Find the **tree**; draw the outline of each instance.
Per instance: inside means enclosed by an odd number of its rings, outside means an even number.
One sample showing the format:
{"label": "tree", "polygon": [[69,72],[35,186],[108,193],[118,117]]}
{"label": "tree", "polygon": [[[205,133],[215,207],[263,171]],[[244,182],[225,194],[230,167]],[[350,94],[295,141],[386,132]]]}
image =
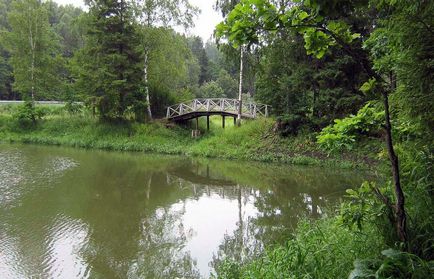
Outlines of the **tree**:
{"label": "tree", "polygon": [[149,74],[148,70],[149,66],[150,44],[153,43],[149,40],[148,31],[155,27],[160,26],[168,27],[176,25],[180,26],[181,25],[187,28],[193,25],[193,18],[198,11],[195,7],[190,4],[188,0],[142,0],[137,3],[136,11],[141,19],[142,31],[142,47],[144,48],[143,63],[143,73],[144,91],[146,96],[148,117],[152,120],[152,113],[149,86]]}
{"label": "tree", "polygon": [[152,116],[164,116],[166,111],[165,107],[176,101],[180,95],[190,90],[193,86],[197,85],[200,68],[194,56],[191,52],[188,45],[187,39],[173,30],[165,27],[155,27],[146,30],[148,40],[149,60],[148,67],[149,73],[148,82],[149,90],[153,93],[150,97],[150,104],[153,109]]}
{"label": "tree", "polygon": [[396,201],[394,208],[396,230],[400,240],[405,243],[407,241],[406,226],[405,200],[400,181],[399,164],[393,145],[389,106],[389,98],[390,88],[386,87],[383,77],[372,68],[367,51],[360,50],[362,46],[357,40],[362,34],[351,32],[351,26],[343,19],[350,14],[356,12],[358,7],[366,5],[366,1],[335,1],[329,2],[321,0],[311,1],[301,1],[301,4],[279,9],[269,1],[261,0],[244,0],[233,9],[224,22],[218,25],[217,30],[219,36],[225,36],[236,46],[246,44],[259,43],[264,36],[274,33],[282,29],[294,29],[303,36],[307,53],[314,55],[318,58],[322,57],[329,51],[331,46],[339,46],[363,68],[371,82],[366,84],[364,89],[372,89],[381,94],[383,98],[385,117],[386,145],[391,165]]}
{"label": "tree", "polygon": [[57,56],[59,48],[58,42],[56,37],[48,22],[48,13],[46,7],[40,2],[36,0],[20,0],[13,3],[11,10],[8,14],[8,20],[10,27],[10,31],[5,33],[2,42],[10,54],[10,63],[13,67],[14,85],[14,89],[20,92],[24,98],[29,98],[33,101],[37,98],[43,97],[46,93],[55,89],[58,82],[57,74],[58,64]]}
{"label": "tree", "polygon": [[137,25],[134,19],[131,2],[124,0],[118,1],[114,0],[106,1],[93,0],[89,2],[89,15],[87,19],[88,30],[85,40],[85,47],[77,54],[74,68],[77,79],[77,87],[85,94],[90,95],[91,99],[99,109],[100,116],[104,119],[126,118],[128,112],[134,113],[136,120],[143,120],[142,112],[146,106],[145,98],[141,89],[142,82],[141,78],[140,41],[137,32]]}
{"label": "tree", "polygon": [[237,81],[229,75],[229,74],[226,70],[222,69],[221,69],[216,80],[216,82],[223,91],[225,96],[228,98],[236,98],[237,96]]}
{"label": "tree", "polygon": [[59,5],[55,2],[51,1],[47,1],[47,6],[49,13],[49,18],[50,24],[53,28],[56,33],[59,37],[63,56],[69,58],[73,56],[74,52],[82,48],[84,44],[82,28],[79,24],[79,19],[84,13],[82,9],[71,5]]}
{"label": "tree", "polygon": [[208,58],[201,38],[197,36],[195,36],[188,38],[188,40],[189,46],[193,54],[196,58],[200,66],[199,83],[199,85],[202,85],[203,83],[211,80],[210,73],[209,64],[209,60]]}
{"label": "tree", "polygon": [[[9,62],[10,57],[10,53],[6,50],[2,44],[1,39],[0,40],[0,99],[9,99],[14,98],[15,93],[12,89],[13,77],[12,72],[12,68]],[[7,15],[10,11],[11,5],[11,0],[2,0],[0,3],[0,32],[10,32],[10,26],[7,20]]]}
{"label": "tree", "polygon": [[285,116],[297,115],[320,125],[331,123],[334,119],[343,117],[358,110],[364,102],[372,98],[369,94],[364,94],[359,90],[360,86],[366,78],[362,68],[349,56],[337,47],[333,47],[329,53],[320,59],[316,59],[306,54],[303,37],[292,30],[283,30],[266,45],[262,47],[256,83],[256,93],[255,98],[261,102],[271,105],[275,114]]}
{"label": "tree", "polygon": [[221,13],[223,17],[227,16],[232,10],[235,6],[237,4],[241,1],[239,0],[216,0],[215,7],[216,10],[220,10]]}
{"label": "tree", "polygon": [[200,88],[200,93],[202,98],[223,98],[227,97],[225,94],[223,89],[214,81],[209,81],[211,82],[204,83]]}
{"label": "tree", "polygon": [[385,11],[385,16],[378,21],[378,27],[374,30],[365,44],[373,59],[373,67],[386,81],[391,90],[396,92],[392,102],[401,114],[412,121],[414,127],[420,127],[425,135],[427,140],[434,129],[434,120],[432,116],[434,109],[434,90],[433,86],[434,74],[434,68],[432,63],[434,39],[434,21],[433,17],[434,5],[433,1],[374,1],[378,8]]}

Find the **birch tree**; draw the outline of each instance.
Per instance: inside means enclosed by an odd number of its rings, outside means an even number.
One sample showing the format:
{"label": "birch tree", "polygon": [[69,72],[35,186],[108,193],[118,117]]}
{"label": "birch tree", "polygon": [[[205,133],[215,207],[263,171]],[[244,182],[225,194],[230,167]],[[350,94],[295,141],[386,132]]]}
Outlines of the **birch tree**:
{"label": "birch tree", "polygon": [[4,33],[2,37],[3,44],[10,53],[10,63],[13,67],[14,85],[14,90],[20,92],[25,99],[31,99],[32,104],[36,98],[42,97],[44,92],[50,91],[58,81],[56,71],[56,55],[58,54],[59,46],[58,41],[54,33],[49,24],[47,10],[41,2],[36,0],[19,0],[12,3],[12,10],[8,13],[8,19],[10,26],[10,31]]}
{"label": "birch tree", "polygon": [[143,57],[143,74],[144,88],[147,104],[147,112],[149,119],[152,119],[152,114],[150,93],[149,86],[149,73],[150,53],[155,47],[150,39],[150,30],[159,26],[168,27],[181,26],[186,29],[193,25],[193,18],[198,13],[198,9],[191,5],[188,0],[142,0],[137,3],[136,10],[142,26],[142,46],[144,50]]}

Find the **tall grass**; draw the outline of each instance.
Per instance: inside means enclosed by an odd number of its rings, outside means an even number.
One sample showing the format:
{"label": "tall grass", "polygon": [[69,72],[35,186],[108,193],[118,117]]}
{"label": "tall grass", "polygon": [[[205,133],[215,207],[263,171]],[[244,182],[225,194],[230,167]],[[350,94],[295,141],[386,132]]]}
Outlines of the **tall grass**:
{"label": "tall grass", "polygon": [[314,278],[318,279],[343,278],[347,278],[350,272],[353,268],[354,261],[358,258],[371,258],[376,256],[384,247],[382,238],[378,236],[375,228],[371,227],[367,228],[363,233],[351,231],[346,227],[340,224],[338,217],[329,217],[314,221],[304,220],[300,221],[292,238],[285,245],[272,247],[259,257],[243,265],[232,261],[229,258],[217,267],[218,273],[213,276],[224,279],[245,278],[258,278],[269,279],[280,278]]}
{"label": "tall grass", "polygon": [[166,125],[166,123],[159,121],[144,124],[124,121],[117,123],[102,122],[92,117],[88,111],[84,110],[77,114],[70,114],[61,106],[42,106],[45,116],[34,126],[28,127],[22,127],[13,116],[17,106],[0,106],[0,141],[30,143],[52,145],[62,145],[75,147],[127,151],[154,152],[170,154],[181,154],[193,156],[289,163],[304,165],[324,165],[342,168],[364,167],[363,163],[352,158],[348,160],[335,156],[328,157],[319,151],[308,136],[304,137],[283,139],[272,132],[274,121],[269,119],[246,120],[241,127],[235,127],[231,118],[227,118],[225,130],[221,125],[221,117],[216,116],[211,118],[209,131],[207,131],[205,118],[200,119],[199,126],[203,136],[195,139],[191,138],[190,130],[195,124],[185,127],[174,125]]}

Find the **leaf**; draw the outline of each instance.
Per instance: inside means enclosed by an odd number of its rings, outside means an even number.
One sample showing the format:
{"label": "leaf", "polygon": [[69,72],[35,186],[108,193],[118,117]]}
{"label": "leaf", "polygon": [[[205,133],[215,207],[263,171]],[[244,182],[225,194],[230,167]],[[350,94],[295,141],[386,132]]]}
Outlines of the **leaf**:
{"label": "leaf", "polygon": [[361,91],[365,94],[367,94],[371,92],[375,87],[376,83],[376,80],[377,79],[373,78],[369,80],[363,84],[360,88]]}
{"label": "leaf", "polygon": [[308,13],[304,11],[301,11],[298,15],[298,17],[300,20],[301,21],[307,18],[308,17],[309,17]]}
{"label": "leaf", "polygon": [[372,261],[366,260],[362,260],[356,259],[354,263],[354,269],[353,269],[348,277],[348,279],[352,279],[371,278],[375,278],[375,272],[369,267],[373,264]]}
{"label": "leaf", "polygon": [[383,255],[389,258],[397,257],[398,256],[402,254],[403,253],[397,250],[391,249],[386,249],[388,250],[384,250],[380,253]]}

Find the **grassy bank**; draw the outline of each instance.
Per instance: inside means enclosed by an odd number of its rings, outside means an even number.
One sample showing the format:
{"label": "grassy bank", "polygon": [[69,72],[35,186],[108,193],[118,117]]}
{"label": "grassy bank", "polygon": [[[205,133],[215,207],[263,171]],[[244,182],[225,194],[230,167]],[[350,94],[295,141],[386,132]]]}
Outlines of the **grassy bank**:
{"label": "grassy bank", "polygon": [[[407,204],[409,244],[407,252],[402,252],[402,247],[394,234],[395,229],[387,219],[390,212],[374,194],[369,183],[359,189],[353,189],[338,208],[326,210],[320,220],[300,220],[295,232],[285,245],[266,247],[264,252],[254,258],[244,258],[241,254],[236,259],[226,256],[217,264],[215,277],[220,278],[428,278],[434,271],[434,248],[432,236],[434,230],[432,188],[432,160],[428,146],[414,142],[397,142],[396,147],[401,159],[402,182],[405,187]],[[371,166],[381,149],[380,143],[370,140],[354,147],[351,151],[342,151],[328,154],[320,150],[312,133],[304,134],[294,137],[281,137],[273,131],[274,119],[263,119],[245,121],[241,127],[235,127],[230,123],[222,130],[220,117],[213,118],[209,132],[205,131],[205,123],[201,121],[202,137],[191,139],[191,128],[178,126],[159,121],[145,124],[128,122],[118,123],[101,122],[85,112],[71,115],[62,108],[47,107],[44,117],[34,125],[25,125],[19,122],[12,107],[0,108],[0,139],[4,142],[15,142],[127,151],[152,152],[232,159],[264,161],[351,168]],[[393,200],[390,182],[376,185],[381,193]],[[257,169],[258,175],[269,175],[272,184],[273,175]],[[237,166],[230,166],[229,172],[234,170]],[[240,164],[239,169],[246,168],[245,164]],[[247,178],[240,177],[241,184]]]}
{"label": "grassy bank", "polygon": [[14,107],[2,107],[0,111],[0,139],[4,142],[12,142],[54,145],[122,151],[129,151],[150,152],[219,158],[276,162],[309,165],[318,165],[335,166],[343,168],[366,167],[371,160],[363,151],[334,155],[329,155],[319,150],[316,144],[314,135],[310,134],[297,137],[285,138],[275,135],[272,130],[274,119],[261,119],[249,121],[245,121],[241,127],[235,127],[229,120],[225,129],[221,128],[221,118],[217,117],[212,118],[210,131],[205,130],[206,125],[204,121],[199,122],[202,136],[196,139],[191,138],[191,128],[172,125],[159,121],[144,124],[127,122],[119,123],[112,123],[102,122],[85,113],[77,115],[71,115],[67,113],[60,107],[45,107],[45,116],[34,125],[21,125],[14,115]]}
{"label": "grassy bank", "polygon": [[[265,278],[314,278],[318,279],[341,278],[359,279],[384,278],[431,278],[434,271],[434,219],[433,215],[434,201],[432,197],[433,187],[432,157],[428,156],[429,149],[419,144],[405,142],[405,149],[401,148],[401,143],[397,144],[401,160],[402,182],[405,186],[408,242],[405,246],[397,238],[394,225],[389,221],[390,211],[372,190],[373,183],[364,182],[359,189],[349,190],[338,208],[330,209],[318,220],[305,219],[298,222],[297,227],[286,244],[266,247],[265,251],[254,258],[242,260],[226,257],[217,265],[217,271],[213,278],[230,279]],[[377,184],[381,192],[392,200],[390,182]]]}

